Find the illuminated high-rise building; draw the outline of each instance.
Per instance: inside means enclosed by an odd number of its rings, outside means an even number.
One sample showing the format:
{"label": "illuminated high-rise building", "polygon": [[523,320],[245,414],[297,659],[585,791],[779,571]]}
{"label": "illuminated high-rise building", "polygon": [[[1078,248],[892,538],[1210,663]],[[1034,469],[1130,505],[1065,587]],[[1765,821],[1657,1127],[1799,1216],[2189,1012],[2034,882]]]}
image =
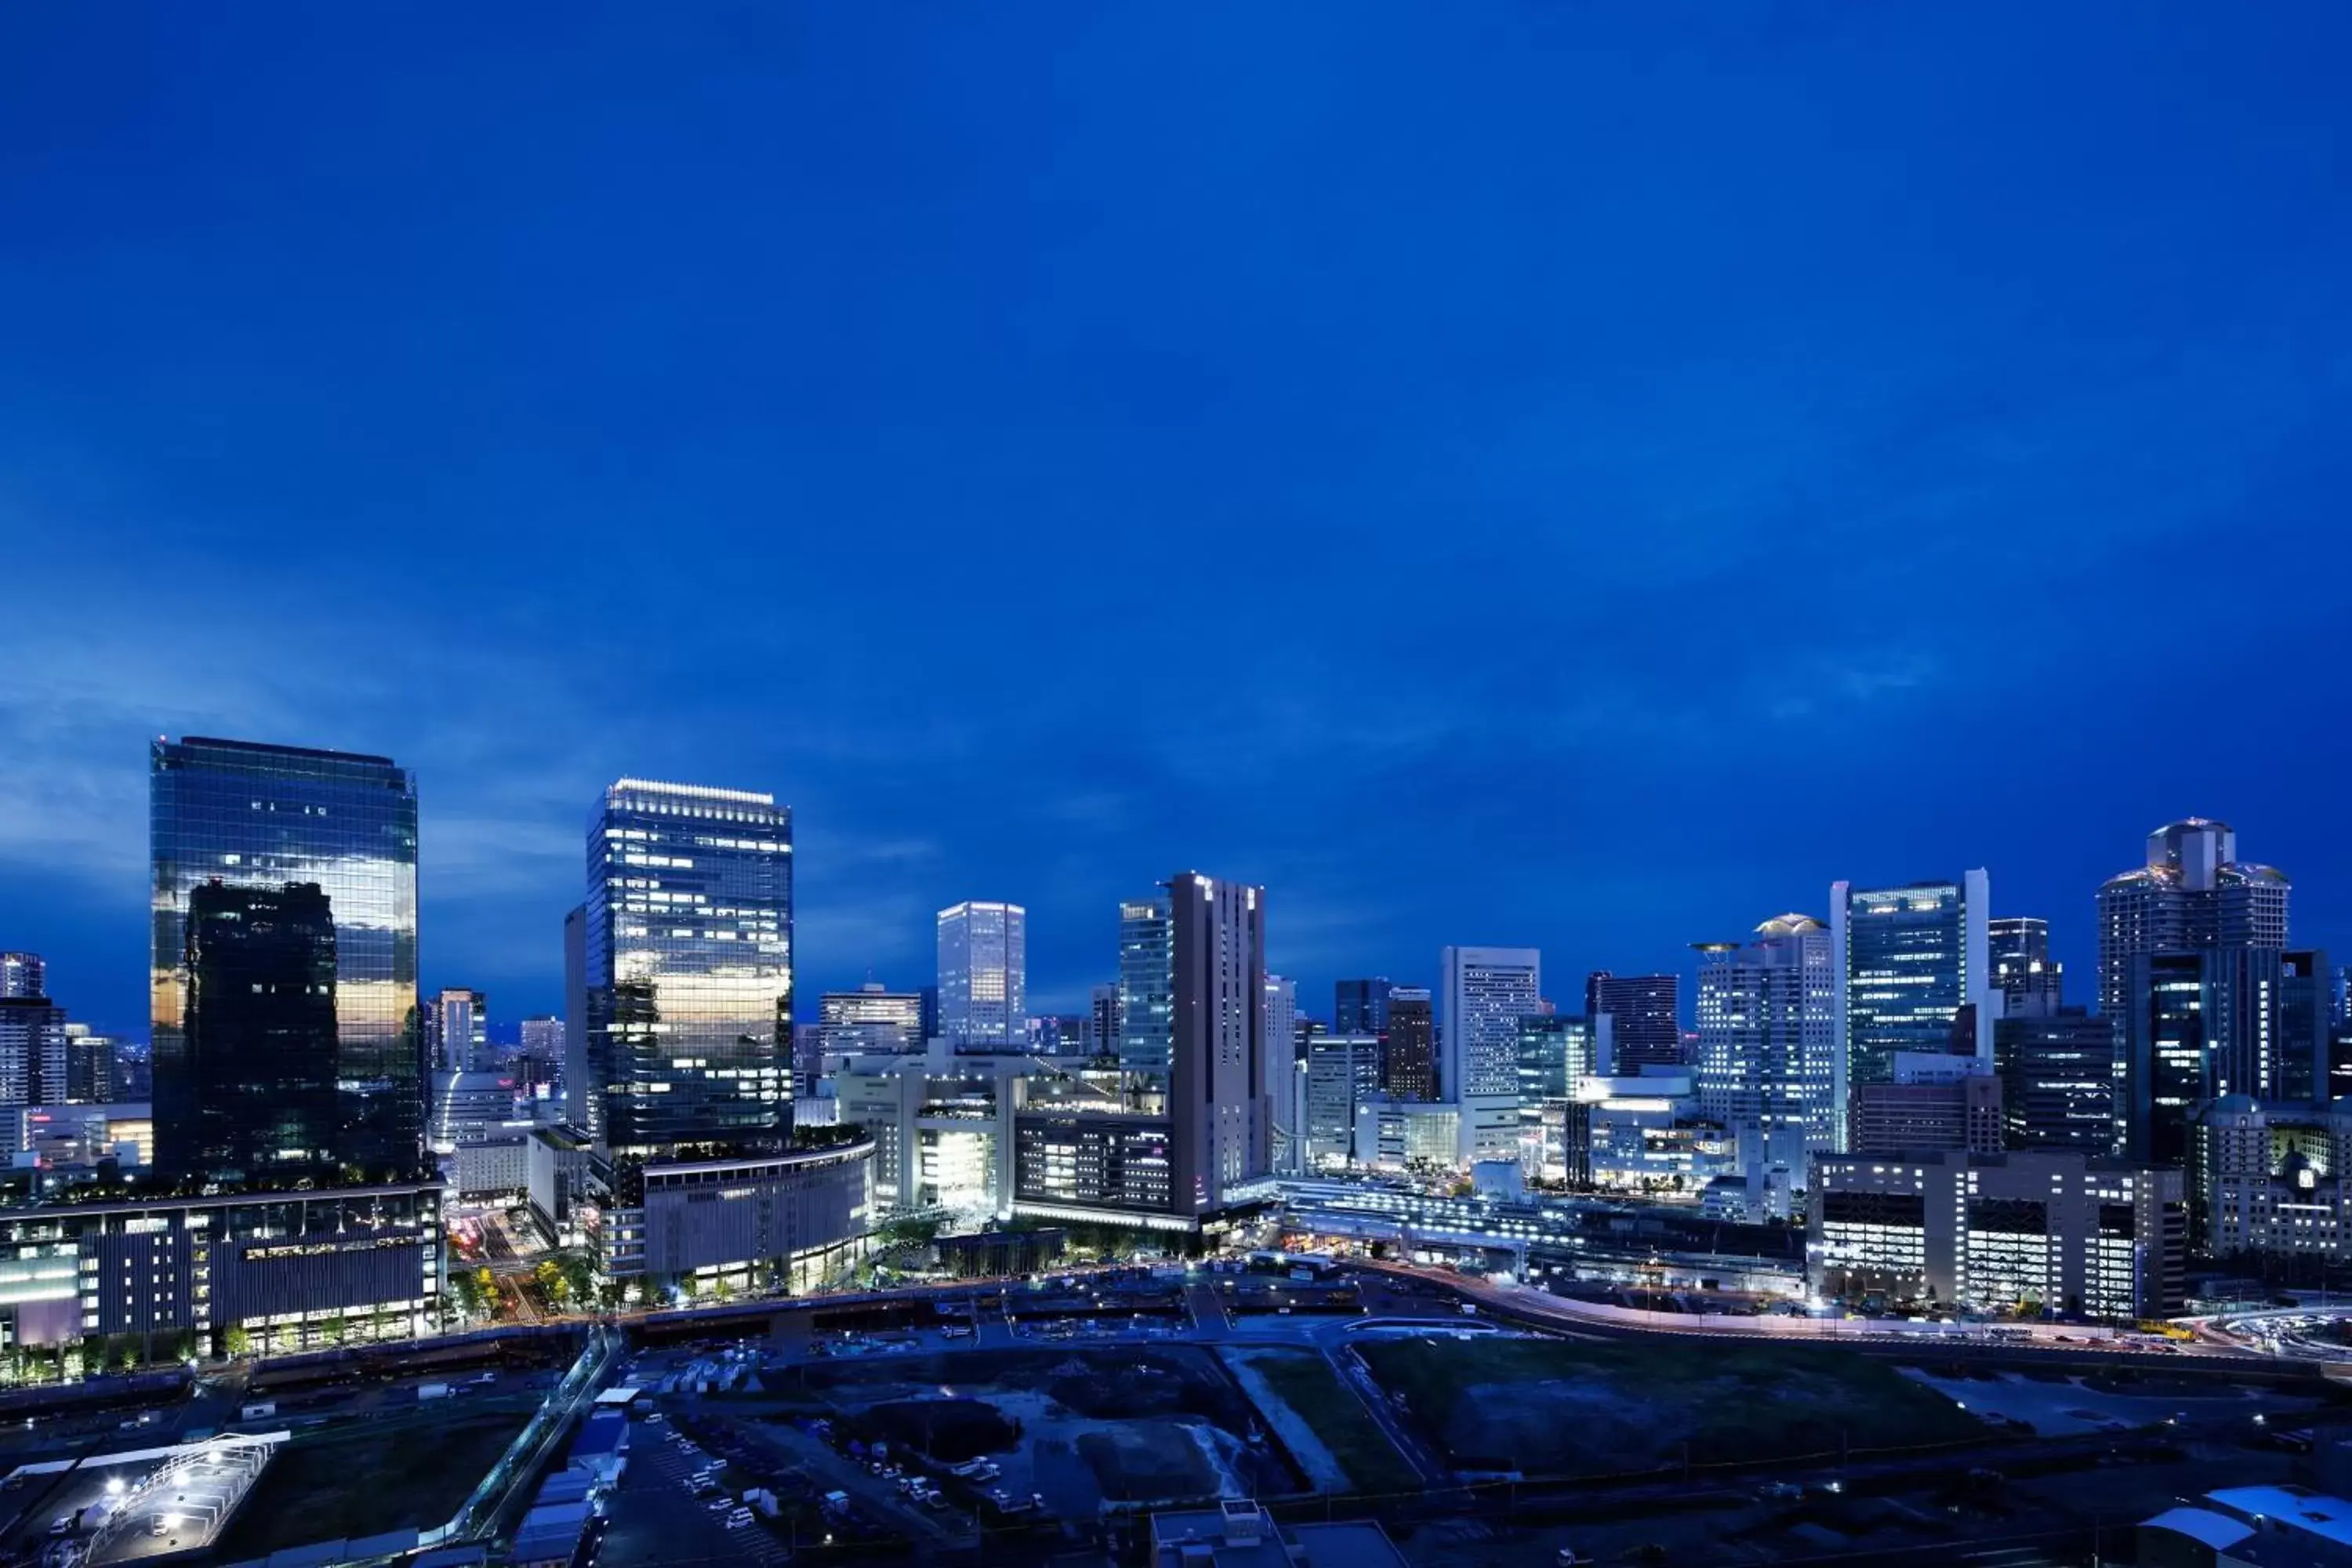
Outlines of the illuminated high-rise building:
{"label": "illuminated high-rise building", "polygon": [[1378,1032],[1380,1091],[1393,1099],[1407,1101],[1430,1101],[1438,1098],[1434,1016],[1432,992],[1426,987],[1391,986],[1384,998],[1385,1027]]}
{"label": "illuminated high-rise building", "polygon": [[1989,877],[1979,868],[1956,880],[1922,882],[1887,889],[1860,889],[1843,880],[1832,886],[1830,927],[1836,985],[1834,1005],[1840,1047],[1833,1061],[1836,1126],[1844,1126],[1850,1085],[1892,1082],[1898,1052],[1950,1052],[1954,1029],[1968,1007],[1969,1051],[1990,1068],[1991,1025],[2000,1005],[1991,985],[1988,931]]}
{"label": "illuminated high-rise building", "polygon": [[1730,1128],[1741,1142],[1743,1161],[1756,1168],[1783,1167],[1802,1185],[1807,1157],[1836,1149],[1840,1133],[1832,1093],[1837,1049],[1835,956],[1830,931],[1814,918],[1786,913],[1759,924],[1748,944],[1702,943],[1697,991],[1698,1047],[1696,1083],[1702,1114]]}
{"label": "illuminated high-rise building", "polygon": [[1256,887],[1184,871],[1171,879],[1157,897],[1122,903],[1120,938],[1121,1068],[1134,1108],[1168,1120],[1169,1206],[1176,1215],[1196,1216],[1225,1207],[1230,1194],[1268,1173],[1272,1120],[1266,1076],[1264,891]]}
{"label": "illuminated high-rise building", "polygon": [[1262,1090],[1269,1120],[1268,1170],[1276,1174],[1296,1174],[1295,1162],[1303,1152],[1299,1064],[1296,1037],[1297,1005],[1296,981],[1267,973],[1264,982]]}
{"label": "illuminated high-rise building", "polygon": [[1118,1058],[1122,1032],[1119,1001],[1120,992],[1117,983],[1092,986],[1086,1034],[1087,1055],[1098,1060]]}
{"label": "illuminated high-rise building", "polygon": [[449,987],[433,997],[424,1015],[428,1059],[436,1072],[487,1072],[493,1065],[488,1041],[488,1018],[486,994],[475,990]]}
{"label": "illuminated high-rise building", "polygon": [[2291,882],[2274,868],[2238,861],[2234,831],[2227,823],[2190,817],[2161,826],[2147,837],[2144,866],[2109,879],[2098,893],[2101,1013],[2119,1021],[2137,1006],[2128,988],[2135,956],[2213,948],[2286,949]]}
{"label": "illuminated high-rise building", "polygon": [[588,832],[584,948],[588,1070],[589,1120],[617,1163],[693,1152],[758,1152],[782,1148],[792,1128],[790,1052],[793,1015],[793,868],[790,812],[766,793],[623,779],[607,789]]}
{"label": "illuminated high-rise building", "polygon": [[1440,1090],[1444,1101],[1459,1108],[1457,1155],[1463,1160],[1517,1157],[1519,1140],[1517,1056],[1519,1020],[1541,1011],[1540,953],[1535,949],[1449,946],[1440,952],[1445,1004],[1442,1019]]}
{"label": "illuminated high-rise building", "polygon": [[414,1174],[424,1163],[425,1081],[417,996],[417,796],[413,775],[385,757],[194,737],[151,747],[153,1091],[156,1163],[165,1174],[263,1184],[336,1176],[394,1180]]}
{"label": "illuminated high-rise building", "polygon": [[1624,1077],[1638,1074],[1645,1066],[1672,1067],[1683,1065],[1679,1009],[1679,974],[1618,975],[1601,970],[1587,976],[1585,1014],[1589,1020],[1608,1017],[1614,1045],[1612,1072]]}
{"label": "illuminated high-rise building", "polygon": [[1025,950],[1025,910],[1019,904],[966,901],[939,911],[937,921],[939,1032],[954,1049],[984,1052],[1016,1051],[1026,1046]]}
{"label": "illuminated high-rise building", "polygon": [[1988,948],[1993,990],[2000,994],[2001,1018],[2053,1017],[2063,1005],[2063,966],[2050,956],[2048,921],[2037,917],[2004,917],[1988,921]]}
{"label": "illuminated high-rise building", "polygon": [[819,999],[820,1051],[823,1058],[920,1053],[925,1046],[921,1034],[921,997],[917,992],[893,993],[878,983],[869,983],[857,991],[824,993]]}
{"label": "illuminated high-rise building", "polygon": [[45,965],[40,954],[23,952],[0,952],[0,999],[46,997]]}

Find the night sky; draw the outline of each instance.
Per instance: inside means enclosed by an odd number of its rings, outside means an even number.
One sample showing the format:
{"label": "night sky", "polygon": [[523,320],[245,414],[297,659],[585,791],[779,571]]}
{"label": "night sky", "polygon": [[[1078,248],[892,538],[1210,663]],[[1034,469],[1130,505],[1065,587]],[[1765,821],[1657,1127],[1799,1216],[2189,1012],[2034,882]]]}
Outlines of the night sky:
{"label": "night sky", "polygon": [[1266,883],[1272,960],[1318,1014],[1343,973],[1431,983],[1444,942],[1539,944],[1551,994],[1575,1003],[1586,968],[1666,968],[1783,909],[1825,913],[1827,886],[1991,871],[1997,911],[2051,917],[2075,1000],[2092,996],[2092,895],[2168,817],[2216,815],[2296,881],[2294,936],[2352,959],[2352,837],[2344,830],[2352,495],[2352,8],[2342,5],[1389,5],[522,6],[165,5],[0,9],[0,946],[41,950],[76,1016],[144,1032],[146,741],[188,731],[390,753],[421,778],[424,984],[481,985],[503,1020],[561,1005],[561,916],[581,895],[584,821],[616,774],[771,789],[797,812],[801,988],[929,979],[934,909],[972,896],[1029,906],[1032,1008],[1073,1007],[1115,968],[1116,901],[1182,868]]}

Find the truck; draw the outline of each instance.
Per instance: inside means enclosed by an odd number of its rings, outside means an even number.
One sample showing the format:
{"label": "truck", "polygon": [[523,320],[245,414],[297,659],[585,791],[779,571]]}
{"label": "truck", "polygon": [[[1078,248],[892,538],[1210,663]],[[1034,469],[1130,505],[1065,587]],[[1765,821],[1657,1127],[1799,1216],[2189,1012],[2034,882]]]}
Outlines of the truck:
{"label": "truck", "polygon": [[449,1384],[446,1383],[430,1383],[418,1385],[417,1396],[420,1401],[427,1401],[449,1397],[451,1392]]}
{"label": "truck", "polygon": [[264,1401],[245,1405],[240,1408],[239,1420],[247,1422],[259,1421],[274,1417],[278,1412],[275,1401]]}
{"label": "truck", "polygon": [[753,1489],[743,1493],[743,1501],[762,1515],[772,1520],[780,1516],[780,1503],[774,1492],[767,1489]]}

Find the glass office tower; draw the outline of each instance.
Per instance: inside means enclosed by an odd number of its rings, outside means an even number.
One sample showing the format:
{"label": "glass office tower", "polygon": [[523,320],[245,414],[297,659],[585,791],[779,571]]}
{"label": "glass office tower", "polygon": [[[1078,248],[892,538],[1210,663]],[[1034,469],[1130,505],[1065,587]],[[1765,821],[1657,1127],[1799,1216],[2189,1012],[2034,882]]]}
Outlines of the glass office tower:
{"label": "glass office tower", "polygon": [[415,1174],[424,1161],[425,1081],[417,1004],[417,798],[413,774],[383,757],[194,737],[151,747],[155,1161],[165,1174],[198,1180],[268,1184],[327,1175],[394,1180]]}
{"label": "glass office tower", "polygon": [[[1834,1000],[1838,1041],[1833,1094],[1837,1123],[1843,1127],[1853,1085],[1892,1082],[1897,1053],[1948,1053],[1958,1045],[1991,1066],[1991,1025],[1998,1009],[1990,961],[1988,874],[1978,868],[1953,881],[1928,881],[1880,889],[1857,889],[1843,880],[1832,885],[1830,925],[1836,986]],[[1954,1039],[1968,1007],[1963,1040]]]}
{"label": "glass office tower", "polygon": [[1022,906],[1001,902],[966,901],[939,911],[937,918],[937,964],[940,1033],[953,1047],[984,1052],[1018,1050],[1026,1044],[1025,955],[1025,911]]}
{"label": "glass office tower", "polygon": [[1173,935],[1171,901],[1164,895],[1146,900],[1123,901],[1120,907],[1118,1005],[1121,1026],[1118,1054],[1120,1068],[1131,1074],[1150,1075],[1155,1083],[1163,1083],[1173,1058]]}
{"label": "glass office tower", "polygon": [[573,1119],[594,1130],[616,1161],[686,1153],[758,1153],[781,1150],[791,1139],[792,856],[790,813],[769,794],[622,779],[607,789],[588,834],[585,963],[589,1107],[575,1107]]}

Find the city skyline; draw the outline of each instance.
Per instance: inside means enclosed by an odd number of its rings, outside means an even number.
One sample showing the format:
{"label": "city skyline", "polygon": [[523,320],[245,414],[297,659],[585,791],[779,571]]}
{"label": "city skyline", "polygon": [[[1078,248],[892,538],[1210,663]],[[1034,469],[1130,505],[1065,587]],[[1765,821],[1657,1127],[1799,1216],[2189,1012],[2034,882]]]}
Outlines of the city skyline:
{"label": "city skyline", "polygon": [[[1991,923],[2028,921],[2046,926],[2048,952],[2068,969],[2063,994],[2068,1005],[2099,1010],[2098,910],[2110,885],[2120,879],[2110,877],[2095,884],[2089,900],[2094,907],[2078,923],[2042,911],[2012,909],[2005,893],[1993,899]],[[867,963],[855,978],[833,974],[795,984],[813,1010],[815,997],[823,992],[853,992],[871,984],[886,984],[898,991],[930,983],[930,972],[919,967],[925,957],[936,963],[939,923],[946,910],[918,917],[924,952],[888,967]],[[510,988],[527,1000],[511,1008],[502,1005],[495,1011],[506,1023],[492,1027],[492,1044],[516,1045],[520,1014],[562,1016],[564,1007],[562,917],[559,917],[541,967],[551,969],[553,976],[544,1006],[530,977],[509,978],[499,983],[502,990]],[[1111,982],[1081,980],[1066,981],[1040,993],[1033,986],[1027,1016],[1075,1015],[1087,1013],[1095,989]],[[446,990],[488,988],[464,984],[463,975],[480,970],[480,965],[437,974],[428,968],[430,943],[419,934],[419,997],[431,1002]],[[59,996],[76,1019],[118,1037],[139,1038],[145,1032],[135,1024],[126,1025],[102,1015],[84,995]],[[1383,984],[1427,989],[1441,985],[1444,947],[1472,944],[1444,943],[1433,954],[1424,970],[1404,963],[1394,965],[1408,977]],[[2326,917],[2312,912],[2311,905],[2325,912],[2329,900],[2306,890],[2299,909],[2296,946],[2331,952],[2352,952],[2352,942],[2338,947],[2321,940],[2303,940],[2303,921]],[[1344,953],[1330,961],[1334,974],[1329,980],[1304,980],[1328,996],[1336,987],[1360,983],[1348,977],[1378,965],[1354,963]],[[1097,969],[1115,980],[1118,964],[1118,906],[1122,900],[1114,899],[1102,947],[1109,956],[1097,961]],[[275,740],[246,738],[228,743],[313,752],[320,755],[365,758],[369,753],[287,744]],[[1267,963],[1270,970],[1279,963],[1284,949],[1280,934],[1278,889],[1267,889],[1276,918],[1268,926]],[[1706,966],[1672,951],[1664,956],[1676,961],[1673,968],[1648,962],[1645,967],[1676,978],[1695,978]],[[52,992],[58,990],[58,963],[37,941],[18,936],[13,946],[43,959]],[[430,796],[418,788],[418,859],[430,837]],[[1552,994],[1564,981],[1547,984],[1546,997],[1566,1013],[1589,1005],[1585,993],[1565,999]],[[1331,1023],[1340,1009],[1327,1005],[1328,1016],[1304,1001],[1297,1007],[1297,1016]],[[2190,814],[2152,826],[2158,836],[2189,824],[2217,820]],[[1680,1005],[1680,1020],[1686,1027],[1696,1021],[1692,995],[1685,985]],[[1835,883],[1816,901],[1819,910],[1828,911],[1835,898]],[[1553,959],[1563,973],[1580,960],[1571,954]],[[2147,835],[2135,832],[2119,835],[2116,841],[2126,846]],[[416,901],[421,910],[431,908],[421,885]],[[2068,942],[2070,922],[2080,924],[2072,942]],[[2221,817],[2221,830],[2229,832],[2235,825]],[[790,800],[779,797],[777,805],[790,811]],[[1049,928],[1064,924],[1048,912]],[[1886,885],[1906,885],[1903,879],[1888,879]],[[1521,943],[1541,952],[1541,943]],[[1794,914],[1813,912],[1801,908],[1791,908]],[[1692,942],[1685,947],[1705,947],[1706,943]],[[1597,969],[1591,980],[1602,978]]]}
{"label": "city skyline", "polygon": [[[1870,14],[1452,17],[1340,10],[1108,16],[1077,29],[994,13],[940,19],[929,47],[878,14],[671,19],[662,49],[620,20],[583,21],[557,47],[519,17],[376,30],[350,16],[154,16],[137,60],[96,15],[26,15],[0,126],[36,155],[0,172],[18,241],[0,250],[0,510],[14,581],[1,734],[0,944],[42,952],[73,1015],[130,1036],[144,1020],[141,743],[157,733],[221,734],[397,757],[420,781],[420,984],[485,990],[502,1021],[557,1009],[581,802],[620,775],[755,782],[797,814],[803,990],[922,983],[936,910],[974,895],[1025,905],[1033,1011],[1075,1013],[1110,974],[1118,900],[1181,864],[1267,889],[1269,962],[1314,1009],[1349,975],[1428,985],[1449,942],[1538,947],[1562,992],[1589,970],[1650,973],[1776,910],[1827,917],[1826,892],[1989,868],[2001,916],[2043,917],[2075,997],[2096,977],[2092,897],[2156,824],[2216,816],[2297,880],[2297,942],[2352,952],[2352,852],[2323,814],[2347,742],[2326,712],[2352,541],[2340,528],[2352,210],[2340,197],[2342,8],[2292,3],[2214,25],[2208,12]],[[1167,654],[1086,607],[1147,593],[1201,642]],[[1022,635],[980,633],[978,606],[1021,606]],[[2262,749],[2178,742],[2193,717]],[[1277,594],[1360,617],[1270,615]]]}

